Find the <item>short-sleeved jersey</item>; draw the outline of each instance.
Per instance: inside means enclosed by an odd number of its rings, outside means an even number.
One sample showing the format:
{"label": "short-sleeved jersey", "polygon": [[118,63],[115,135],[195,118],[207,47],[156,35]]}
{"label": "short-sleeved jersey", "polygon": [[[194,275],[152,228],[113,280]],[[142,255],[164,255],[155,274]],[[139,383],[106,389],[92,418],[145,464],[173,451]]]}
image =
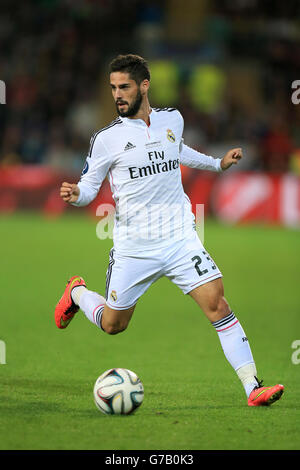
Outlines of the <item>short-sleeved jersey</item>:
{"label": "short-sleeved jersey", "polygon": [[194,218],[189,199],[184,192],[181,178],[180,163],[192,167],[220,171],[220,160],[199,153],[183,144],[183,136],[184,121],[179,111],[173,108],[151,109],[149,127],[143,120],[117,117],[111,124],[97,132],[92,137],[88,156],[79,182],[80,194],[75,206],[86,205],[95,198],[105,177],[108,177],[116,207],[113,234],[114,246],[119,253],[129,254],[146,250],[161,249],[176,240],[189,237],[195,229]]}

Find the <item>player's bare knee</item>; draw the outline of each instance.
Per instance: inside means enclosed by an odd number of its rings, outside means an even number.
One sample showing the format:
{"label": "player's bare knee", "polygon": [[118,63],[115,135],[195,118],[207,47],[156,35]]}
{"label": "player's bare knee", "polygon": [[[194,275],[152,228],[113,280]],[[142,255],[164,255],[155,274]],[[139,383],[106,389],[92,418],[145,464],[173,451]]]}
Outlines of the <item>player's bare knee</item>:
{"label": "player's bare knee", "polygon": [[219,298],[218,308],[218,312],[221,318],[222,318],[228,315],[231,311],[230,307],[227,301],[224,296],[221,296],[220,300]]}
{"label": "player's bare knee", "polygon": [[208,303],[207,308],[212,321],[217,321],[223,318],[229,314],[231,310],[230,311],[230,307],[228,303],[223,295],[219,296],[216,296],[211,298]]}
{"label": "player's bare knee", "polygon": [[116,323],[112,324],[108,323],[103,326],[102,327],[105,332],[110,335],[115,335],[122,332],[127,328],[127,324],[123,323]]}
{"label": "player's bare knee", "polygon": [[109,325],[111,326],[107,326],[104,328],[103,329],[107,334],[112,335],[116,335],[116,334],[120,333],[126,329],[127,328],[122,328],[114,326],[115,325]]}
{"label": "player's bare knee", "polygon": [[118,311],[110,309],[107,305],[105,305],[102,317],[101,326],[106,333],[110,335],[115,335],[124,331],[127,327],[134,309],[134,307],[129,311],[126,310],[122,311]]}

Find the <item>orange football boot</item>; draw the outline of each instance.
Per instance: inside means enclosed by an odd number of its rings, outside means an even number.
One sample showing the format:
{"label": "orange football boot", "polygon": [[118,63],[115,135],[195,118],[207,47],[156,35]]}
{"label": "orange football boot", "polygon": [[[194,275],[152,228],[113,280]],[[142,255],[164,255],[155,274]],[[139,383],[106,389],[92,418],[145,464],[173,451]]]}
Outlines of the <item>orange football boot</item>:
{"label": "orange football boot", "polygon": [[66,286],[65,290],[61,298],[57,304],[55,310],[55,322],[58,328],[62,329],[66,328],[77,312],[78,312],[79,308],[73,301],[71,295],[73,288],[78,286],[82,286],[86,287],[85,281],[79,276],[73,276],[68,282]]}
{"label": "orange football boot", "polygon": [[280,384],[274,385],[276,386],[264,387],[262,385],[262,381],[258,381],[258,385],[252,390],[248,399],[248,406],[268,406],[272,404],[279,399],[280,399],[284,391],[284,386]]}

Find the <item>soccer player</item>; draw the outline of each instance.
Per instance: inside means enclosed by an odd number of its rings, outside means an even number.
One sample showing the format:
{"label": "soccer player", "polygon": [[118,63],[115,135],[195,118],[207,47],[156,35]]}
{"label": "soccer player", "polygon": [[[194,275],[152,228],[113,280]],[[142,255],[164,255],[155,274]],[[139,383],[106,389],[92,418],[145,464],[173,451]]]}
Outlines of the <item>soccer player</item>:
{"label": "soccer player", "polygon": [[104,296],[87,289],[85,281],[79,276],[73,276],[68,282],[64,292],[55,309],[55,321],[58,328],[66,328],[80,307],[89,320],[105,332],[112,335],[121,332],[127,328],[139,299],[154,282],[164,275],[181,289],[184,294],[189,294],[204,313],[218,334],[225,356],[239,377],[246,393],[249,406],[270,405],[281,397],[284,387],[279,384],[265,388],[257,378],[255,362],[244,330],[225,298],[221,272],[203,246],[196,233],[194,217],[189,199],[184,192],[181,179],[180,165],[222,173],[242,158],[242,148],[235,148],[228,151],[222,159],[204,155],[185,145],[182,138],[184,125],[183,117],[176,108],[151,108],[148,97],[150,82],[150,72],[146,61],[137,55],[129,54],[116,57],[110,64],[110,85],[118,116],[113,122],[93,135],[85,165],[78,184],[64,182],[59,190],[63,201],[76,206],[87,206],[97,195],[104,178],[108,177],[116,207],[114,223],[113,242],[106,278],[106,291]]}

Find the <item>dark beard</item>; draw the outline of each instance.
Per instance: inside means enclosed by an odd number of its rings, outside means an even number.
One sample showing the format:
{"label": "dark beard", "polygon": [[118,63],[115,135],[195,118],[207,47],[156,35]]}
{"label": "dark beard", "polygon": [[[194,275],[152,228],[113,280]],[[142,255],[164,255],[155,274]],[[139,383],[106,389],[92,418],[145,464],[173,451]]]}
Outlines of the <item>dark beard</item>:
{"label": "dark beard", "polygon": [[140,90],[138,90],[136,98],[134,102],[129,106],[127,111],[126,112],[119,109],[117,103],[116,106],[118,114],[122,117],[130,117],[135,116],[138,112],[140,108],[142,101],[142,96]]}

